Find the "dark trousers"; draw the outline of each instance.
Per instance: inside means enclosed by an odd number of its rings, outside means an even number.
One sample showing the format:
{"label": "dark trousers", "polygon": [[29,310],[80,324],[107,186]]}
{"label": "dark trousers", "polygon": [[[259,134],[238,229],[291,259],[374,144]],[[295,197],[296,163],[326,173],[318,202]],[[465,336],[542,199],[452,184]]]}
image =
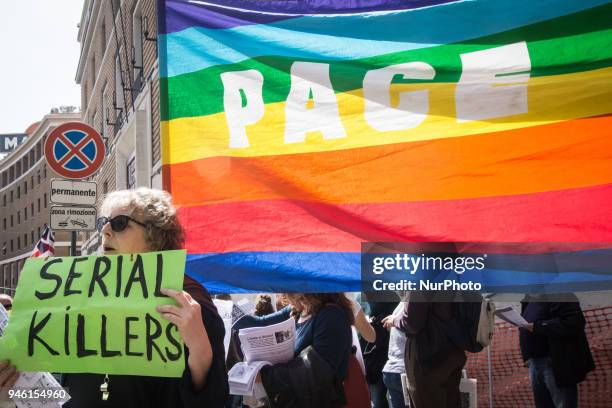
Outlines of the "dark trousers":
{"label": "dark trousers", "polygon": [[378,382],[373,384],[369,383],[368,384],[372,405],[372,408],[389,408],[388,403],[386,393],[387,395],[387,389],[385,385],[381,376]]}
{"label": "dark trousers", "polygon": [[530,374],[530,377],[536,408],[575,408],[578,406],[577,401],[577,386],[567,387],[558,387],[555,380],[550,358],[545,357],[541,358],[532,358],[528,361]]}
{"label": "dark trousers", "polygon": [[391,408],[404,408],[408,406],[408,402],[404,400],[403,389],[401,379],[401,374],[399,373],[383,372],[383,380],[388,390],[390,402],[391,402]]}
{"label": "dark trousers", "polygon": [[463,368],[467,360],[464,352],[458,349],[452,350],[442,362],[432,367],[425,367],[418,364],[416,360],[416,346],[414,338],[408,338],[405,355],[406,363],[406,371],[408,382],[408,389],[412,408],[461,408],[459,387]]}

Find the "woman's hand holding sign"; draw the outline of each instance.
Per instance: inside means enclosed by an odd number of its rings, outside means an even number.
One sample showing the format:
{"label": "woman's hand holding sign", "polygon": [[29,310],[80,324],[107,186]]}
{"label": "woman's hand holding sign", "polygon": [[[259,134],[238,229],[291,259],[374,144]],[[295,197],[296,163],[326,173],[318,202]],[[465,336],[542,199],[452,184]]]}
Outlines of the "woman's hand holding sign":
{"label": "woman's hand holding sign", "polygon": [[192,298],[190,294],[185,291],[178,291],[171,289],[160,289],[164,295],[174,298],[178,306],[172,305],[163,305],[156,308],[163,318],[176,325],[189,351],[189,356],[188,363],[193,381],[194,388],[199,389],[205,384],[206,378],[212,362],[213,353],[209,338],[202,319],[201,308],[200,304]]}

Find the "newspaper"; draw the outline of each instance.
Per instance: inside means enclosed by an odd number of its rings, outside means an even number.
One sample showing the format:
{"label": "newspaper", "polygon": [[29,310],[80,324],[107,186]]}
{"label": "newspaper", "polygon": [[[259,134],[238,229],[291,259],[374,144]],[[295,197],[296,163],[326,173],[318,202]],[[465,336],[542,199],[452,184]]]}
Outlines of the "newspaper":
{"label": "newspaper", "polygon": [[263,366],[286,362],[292,359],[294,355],[296,332],[295,321],[292,317],[285,321],[274,325],[241,329],[238,333],[245,361],[237,364],[228,372],[230,393],[234,395],[254,395],[255,381],[257,375]]}
{"label": "newspaper", "polygon": [[250,315],[254,312],[255,308],[254,304],[245,298],[239,301],[233,306],[232,313],[232,326],[239,320],[246,315]]}
{"label": "newspaper", "polygon": [[255,379],[261,368],[267,365],[272,365],[266,361],[260,361],[258,362],[253,362],[249,363],[241,362],[234,365],[228,373],[228,377],[230,388],[230,393],[233,395],[253,395]]}
{"label": "newspaper", "polygon": [[525,328],[529,324],[515,309],[510,306],[496,310],[495,315],[501,319],[518,327]]}
{"label": "newspaper", "polygon": [[[15,390],[25,390],[23,398],[14,395],[13,400],[18,408],[34,408],[59,407],[70,400],[70,396],[67,392],[58,382],[53,375],[47,372],[21,372],[19,377],[13,388]],[[38,395],[37,398],[32,398],[32,395]]]}

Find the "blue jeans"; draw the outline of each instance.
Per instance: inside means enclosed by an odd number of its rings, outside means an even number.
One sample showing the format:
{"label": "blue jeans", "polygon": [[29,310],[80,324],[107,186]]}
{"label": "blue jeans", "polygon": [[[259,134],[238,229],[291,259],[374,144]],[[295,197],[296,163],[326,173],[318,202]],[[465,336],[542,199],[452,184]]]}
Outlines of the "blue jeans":
{"label": "blue jeans", "polygon": [[386,396],[386,391],[387,391],[382,378],[380,378],[378,382],[374,384],[368,384],[372,404],[372,408],[388,408],[388,404]]}
{"label": "blue jeans", "polygon": [[383,381],[386,386],[388,391],[391,404],[391,408],[403,408],[409,405],[404,401],[401,379],[401,374],[397,373],[383,372]]}
{"label": "blue jeans", "polygon": [[530,358],[529,363],[530,379],[534,396],[536,408],[577,408],[577,386],[567,387],[558,387],[555,380],[550,357],[544,357],[542,358]]}

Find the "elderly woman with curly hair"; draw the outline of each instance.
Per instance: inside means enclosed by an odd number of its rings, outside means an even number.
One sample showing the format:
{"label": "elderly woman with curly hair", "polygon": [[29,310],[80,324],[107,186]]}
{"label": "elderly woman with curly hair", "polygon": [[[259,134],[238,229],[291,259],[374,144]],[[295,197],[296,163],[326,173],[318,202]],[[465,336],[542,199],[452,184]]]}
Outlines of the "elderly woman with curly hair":
{"label": "elderly woman with curly hair", "polygon": [[[164,294],[175,299],[176,305],[159,306],[157,310],[162,317],[176,325],[184,341],[186,348],[185,369],[181,378],[168,378],[135,376],[88,374],[67,374],[63,376],[63,385],[68,387],[71,399],[64,407],[203,407],[222,407],[228,396],[228,386],[224,360],[225,356],[223,344],[224,325],[206,289],[186,275],[182,291],[163,289]],[[107,255],[136,253],[180,249],[183,244],[183,232],[169,194],[163,191],[145,188],[134,190],[115,191],[109,194],[102,204],[97,227],[102,236],[103,253]],[[14,378],[14,367],[0,367],[0,387],[7,388],[11,386],[11,379],[2,382],[2,378]],[[109,394],[107,401],[101,398],[100,385],[107,382]]]}

